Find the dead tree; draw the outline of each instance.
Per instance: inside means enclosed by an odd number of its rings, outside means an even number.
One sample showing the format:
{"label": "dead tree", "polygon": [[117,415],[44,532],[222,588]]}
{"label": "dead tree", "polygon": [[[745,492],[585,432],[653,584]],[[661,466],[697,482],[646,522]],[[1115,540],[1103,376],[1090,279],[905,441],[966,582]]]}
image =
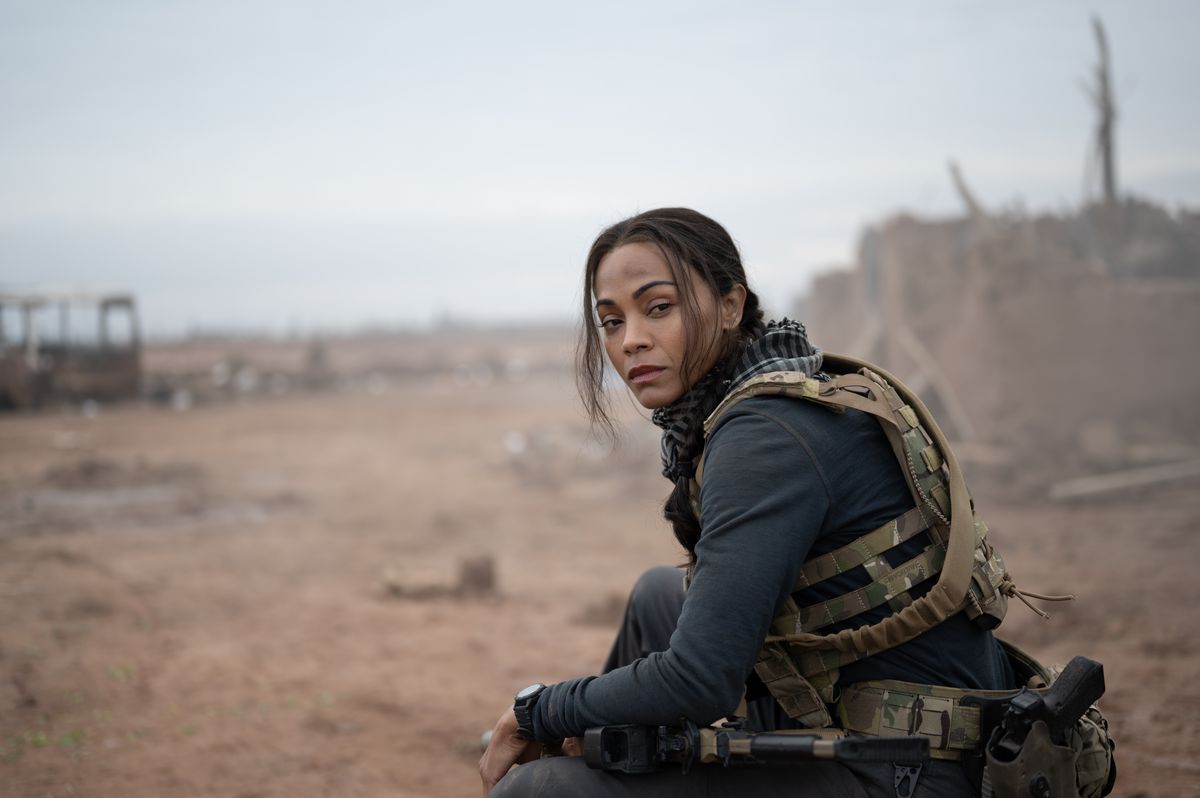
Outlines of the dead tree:
{"label": "dead tree", "polygon": [[967,184],[956,161],[952,159],[949,163],[949,169],[952,182],[960,198],[966,207],[971,218],[975,220],[982,220],[987,218],[987,213]]}
{"label": "dead tree", "polygon": [[1101,165],[1105,203],[1111,206],[1117,201],[1115,152],[1115,132],[1116,108],[1111,89],[1110,64],[1109,50],[1105,31],[1101,20],[1094,16],[1092,21],[1100,58],[1095,68],[1094,83],[1084,86],[1096,109],[1098,118],[1095,141],[1096,153]]}

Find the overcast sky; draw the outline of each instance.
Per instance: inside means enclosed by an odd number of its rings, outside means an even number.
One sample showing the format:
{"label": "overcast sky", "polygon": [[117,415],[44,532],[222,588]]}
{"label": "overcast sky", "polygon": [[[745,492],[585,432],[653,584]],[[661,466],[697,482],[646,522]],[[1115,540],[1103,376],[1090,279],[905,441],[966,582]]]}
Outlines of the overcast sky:
{"label": "overcast sky", "polygon": [[1175,206],[1200,207],[1199,3],[1186,2],[595,3],[207,2],[0,0],[0,287],[121,288],[137,292],[145,325],[157,335],[229,326],[286,332],[368,324],[420,326],[447,316],[464,320],[567,320],[575,313],[585,249],[605,223],[661,204],[692,206],[722,221],[741,243],[750,273],[770,306],[784,309],[815,272],[852,260],[861,226],[903,209],[923,215],[959,212],[945,163],[954,156],[984,203],[1053,212],[1077,205],[1084,196],[1085,157],[1095,121],[1081,84],[1097,59],[1089,15],[1099,12],[1109,31],[1120,116],[1117,138],[1121,188]]}

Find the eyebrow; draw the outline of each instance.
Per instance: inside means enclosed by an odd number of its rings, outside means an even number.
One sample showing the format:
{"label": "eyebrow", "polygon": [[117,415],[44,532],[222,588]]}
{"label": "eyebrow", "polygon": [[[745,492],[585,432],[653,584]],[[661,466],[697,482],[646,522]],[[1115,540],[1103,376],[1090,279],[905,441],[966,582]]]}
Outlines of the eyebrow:
{"label": "eyebrow", "polygon": [[[676,286],[677,284],[671,280],[654,280],[644,284],[635,290],[632,294],[632,298],[636,300],[653,287],[664,285]],[[596,301],[596,306],[607,305],[616,305],[615,301],[610,299],[602,298]]]}

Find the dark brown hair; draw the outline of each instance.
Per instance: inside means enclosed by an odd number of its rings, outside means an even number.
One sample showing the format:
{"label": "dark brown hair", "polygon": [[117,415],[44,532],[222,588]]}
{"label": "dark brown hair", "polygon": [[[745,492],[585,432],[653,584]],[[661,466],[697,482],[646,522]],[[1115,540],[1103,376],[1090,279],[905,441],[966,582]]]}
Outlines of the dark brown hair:
{"label": "dark brown hair", "polygon": [[[703,279],[718,300],[739,284],[747,289],[739,327],[724,336],[714,369],[721,375],[730,370],[745,345],[764,331],[763,316],[757,295],[749,289],[738,248],[725,228],[709,217],[687,208],[663,208],[647,211],[611,225],[598,236],[589,251],[585,267],[581,329],[576,353],[578,390],[594,428],[612,436],[613,425],[604,388],[606,357],[594,317],[594,280],[602,258],[625,244],[644,243],[657,247],[670,269],[680,295],[686,344],[681,370],[684,375],[693,374],[697,363],[706,362],[712,351],[707,348],[708,335],[699,322],[701,312],[688,270]],[[688,477],[680,477],[664,506],[664,516],[672,523],[677,538],[692,557],[700,526],[690,506]],[[700,402],[686,441],[679,454],[681,460],[690,461],[699,456],[703,447],[702,421],[724,394],[721,380],[713,380],[710,395]]]}

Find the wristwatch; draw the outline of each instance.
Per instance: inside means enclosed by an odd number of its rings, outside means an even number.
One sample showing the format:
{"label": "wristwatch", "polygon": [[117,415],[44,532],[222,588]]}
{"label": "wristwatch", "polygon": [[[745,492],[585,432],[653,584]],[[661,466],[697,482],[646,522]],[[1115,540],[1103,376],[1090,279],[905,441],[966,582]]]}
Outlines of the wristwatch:
{"label": "wristwatch", "polygon": [[517,693],[514,700],[513,709],[518,725],[518,735],[524,740],[534,740],[534,733],[532,719],[532,710],[538,698],[547,686],[541,683],[534,683],[523,689]]}

